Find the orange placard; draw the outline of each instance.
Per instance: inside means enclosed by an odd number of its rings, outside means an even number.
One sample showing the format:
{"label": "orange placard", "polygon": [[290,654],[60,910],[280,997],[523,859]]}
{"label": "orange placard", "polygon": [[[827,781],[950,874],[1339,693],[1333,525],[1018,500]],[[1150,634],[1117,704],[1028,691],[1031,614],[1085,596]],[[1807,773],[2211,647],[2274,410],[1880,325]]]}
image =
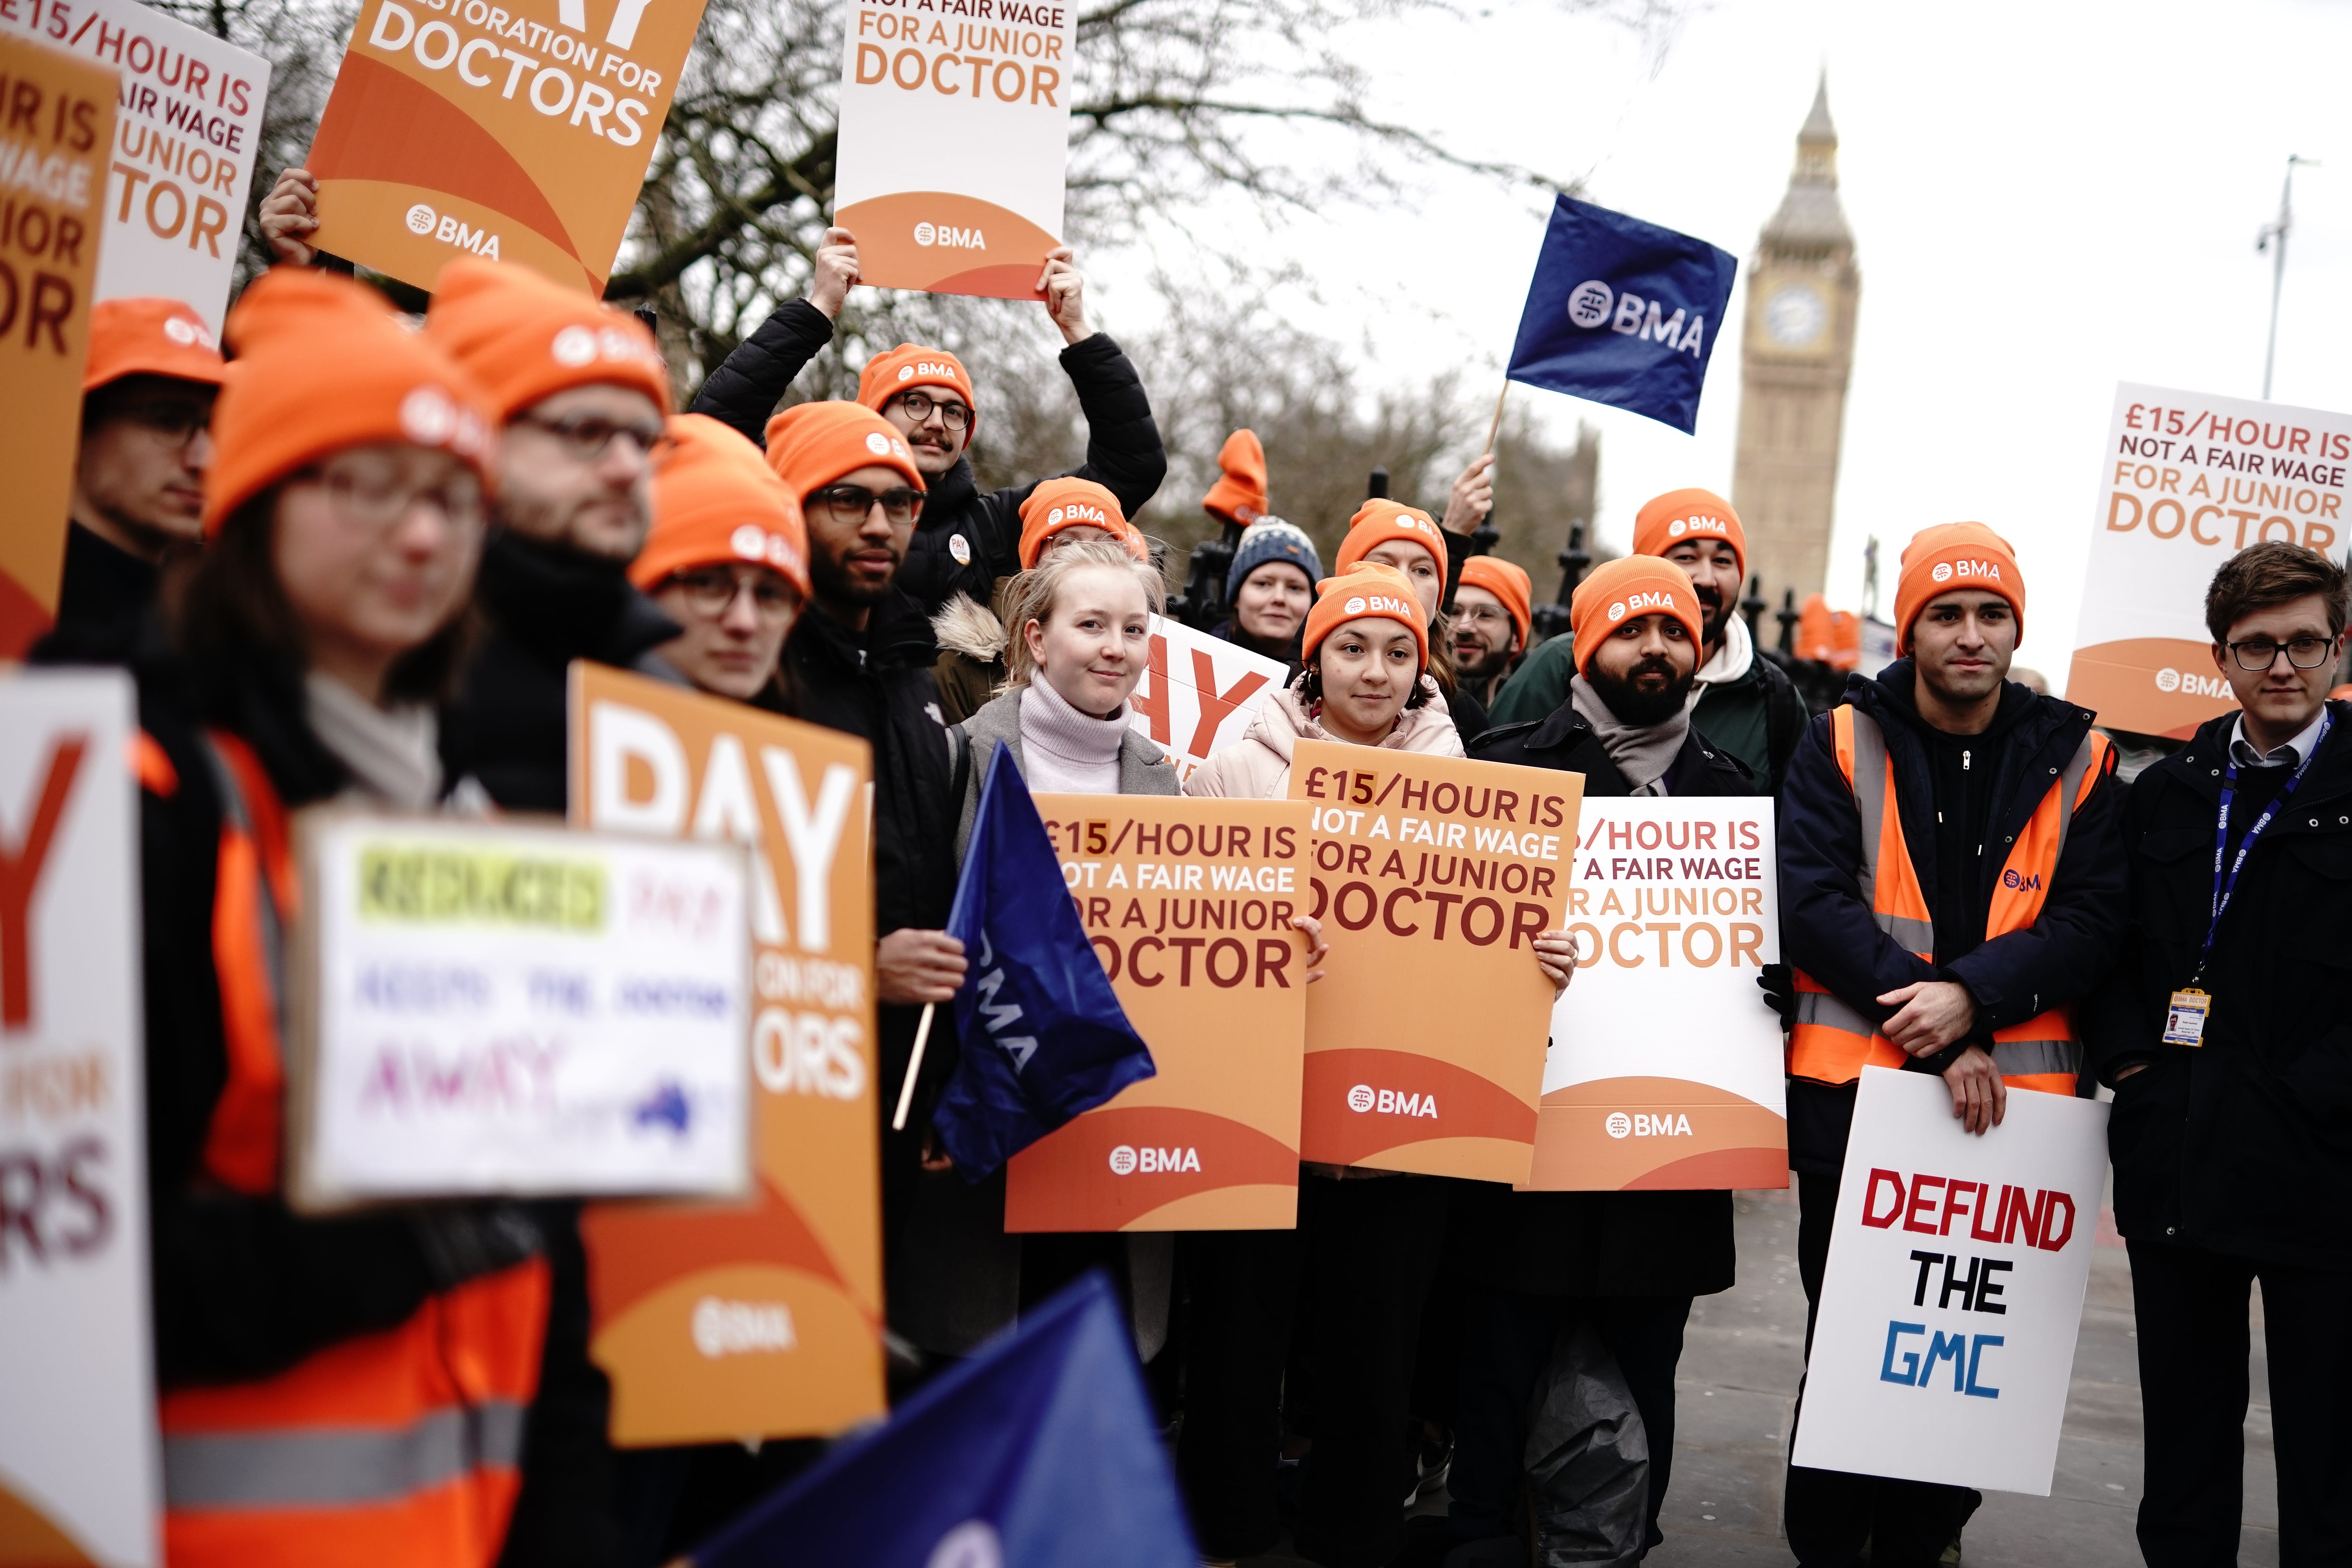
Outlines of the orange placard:
{"label": "orange placard", "polygon": [[55,621],[79,439],[81,391],[116,108],[117,73],[47,47],[0,34],[0,91],[8,106],[0,142],[9,170],[5,222],[0,222],[0,468],[9,475],[5,528],[0,528],[0,658],[17,658]]}
{"label": "orange placard", "polygon": [[310,237],[320,248],[429,289],[448,260],[468,254],[524,264],[562,283],[601,297],[704,7],[699,0],[365,0],[307,159],[319,182],[319,229]]}
{"label": "orange placard", "polygon": [[593,1314],[591,1354],[613,1379],[612,1440],[628,1446],[832,1434],[884,1412],[871,849],[866,805],[871,752],[862,740],[583,661],[571,666],[571,797],[574,821],[602,829],[739,840],[755,846],[751,895],[756,1005],[750,1042],[755,1073],[755,1199],[748,1205],[599,1204],[583,1216]]}
{"label": "orange placard", "polygon": [[1308,913],[1319,918],[1331,950],[1324,981],[1309,992],[1302,1105],[1302,1157],[1311,1161],[1518,1184],[1529,1175],[1553,994],[1531,953],[1532,938],[1561,926],[1582,795],[1582,774],[1317,742],[1299,742],[1294,755],[1289,795],[1310,805]]}
{"label": "orange placard", "polygon": [[1305,942],[1286,922],[1305,909],[1307,808],[1294,802],[1044,794],[1034,797],[1085,926],[1130,1023],[1150,1048],[1157,1072],[1031,1146],[1009,1163],[1005,1227],[1008,1232],[1291,1228],[1296,1222],[1301,1072],[1306,1025]]}

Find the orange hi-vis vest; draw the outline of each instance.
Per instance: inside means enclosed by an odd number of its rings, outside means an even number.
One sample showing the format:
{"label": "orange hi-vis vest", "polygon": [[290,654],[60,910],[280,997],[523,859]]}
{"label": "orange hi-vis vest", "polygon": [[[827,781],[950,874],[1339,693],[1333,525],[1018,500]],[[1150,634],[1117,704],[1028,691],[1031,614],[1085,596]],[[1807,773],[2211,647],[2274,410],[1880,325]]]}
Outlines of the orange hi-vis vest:
{"label": "orange hi-vis vest", "polygon": [[[1902,826],[1891,763],[1878,722],[1847,704],[1832,713],[1834,753],[1858,806],[1863,850],[1857,878],[1878,927],[1924,961],[1934,963],[1935,931]],[[2074,816],[2105,771],[2108,742],[2094,731],[2055,776],[2006,859],[1988,911],[1985,940],[2028,928],[2037,920],[2055,875]],[[1860,1013],[1804,972],[1795,973],[1798,1007],[1788,1055],[1790,1076],[1831,1085],[1855,1081],[1865,1065],[1901,1068],[1910,1058]],[[1994,1034],[1994,1065],[2009,1087],[2074,1095],[2083,1053],[2069,1005],[2060,1005]]]}
{"label": "orange hi-vis vest", "polygon": [[[326,1347],[283,1373],[252,1383],[173,1389],[162,1396],[166,1561],[173,1568],[486,1568],[498,1558],[518,1492],[525,1417],[537,1384],[551,1291],[545,1258],[535,1258],[429,1297],[404,1323]],[[213,931],[228,1060],[228,1081],[212,1118],[203,1162],[207,1178],[256,1197],[277,1190],[284,1077],[280,1036],[284,923],[299,906],[285,812],[257,758],[237,737],[215,731],[209,747],[224,809]]]}

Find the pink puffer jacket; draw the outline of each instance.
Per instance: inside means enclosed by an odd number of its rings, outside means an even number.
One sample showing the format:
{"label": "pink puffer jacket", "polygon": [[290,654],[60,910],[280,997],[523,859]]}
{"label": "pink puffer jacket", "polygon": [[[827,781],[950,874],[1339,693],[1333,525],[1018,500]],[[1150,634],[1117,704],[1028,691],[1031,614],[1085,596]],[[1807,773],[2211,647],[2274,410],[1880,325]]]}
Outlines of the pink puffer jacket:
{"label": "pink puffer jacket", "polygon": [[[1244,738],[1213,755],[1192,773],[1184,789],[1188,795],[1250,799],[1281,799],[1286,793],[1295,746],[1298,740],[1332,741],[1336,739],[1305,713],[1292,689],[1270,689],[1261,697],[1257,714]],[[1380,748],[1455,757],[1465,755],[1457,731],[1435,681],[1424,674],[1421,682],[1430,700],[1419,708],[1407,709]]]}

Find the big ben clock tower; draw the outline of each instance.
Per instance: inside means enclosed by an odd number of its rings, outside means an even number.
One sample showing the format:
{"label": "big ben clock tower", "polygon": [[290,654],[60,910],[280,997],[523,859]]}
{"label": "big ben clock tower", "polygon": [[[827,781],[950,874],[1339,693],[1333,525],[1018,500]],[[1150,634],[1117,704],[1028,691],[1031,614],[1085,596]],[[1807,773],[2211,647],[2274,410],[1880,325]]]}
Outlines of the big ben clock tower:
{"label": "big ben clock tower", "polygon": [[1827,106],[1825,72],[1798,139],[1795,166],[1781,205],[1763,229],[1748,273],[1743,355],[1743,387],[1732,500],[1748,534],[1749,571],[1761,575],[1764,595],[1776,606],[1790,587],[1800,600],[1823,588],[1859,289],[1852,237],[1837,197],[1835,163],[1837,138]]}

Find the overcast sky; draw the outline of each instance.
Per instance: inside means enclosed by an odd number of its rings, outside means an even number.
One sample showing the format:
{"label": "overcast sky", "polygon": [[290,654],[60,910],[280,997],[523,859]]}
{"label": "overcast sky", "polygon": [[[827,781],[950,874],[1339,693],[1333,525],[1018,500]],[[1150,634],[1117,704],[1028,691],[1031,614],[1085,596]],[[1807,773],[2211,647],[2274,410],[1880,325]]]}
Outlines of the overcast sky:
{"label": "overcast sky", "polygon": [[[1819,70],[1827,68],[1843,201],[1864,279],[1828,590],[1833,606],[1858,608],[1864,539],[1876,533],[1888,563],[1917,527],[1966,518],[1991,523],[2018,545],[2032,599],[2022,661],[2063,679],[2084,582],[2098,466],[2117,380],[2258,397],[2272,272],[2253,240],[2275,214],[2288,153],[2322,161],[2299,174],[2273,396],[2312,408],[2352,408],[2352,325],[2341,305],[2352,279],[2352,136],[2346,133],[2342,62],[2352,58],[2352,6],[2254,0],[2222,7],[2171,0],[1928,7],[1815,0],[1723,0],[1683,22],[1657,69],[1635,34],[1538,4],[1500,5],[1468,26],[1390,27],[1332,42],[1377,70],[1373,108],[1423,124],[1458,150],[1586,180],[1589,199],[1711,240],[1741,258],[1735,323],[1758,231],[1780,199]],[[1452,174],[1431,178],[1413,212],[1334,211],[1285,226],[1265,243],[1309,264],[1325,285],[1328,331],[1373,334],[1373,378],[1417,379],[1445,362],[1467,366],[1474,383],[1496,375],[1515,331],[1548,203]],[[1600,532],[1622,548],[1643,500],[1682,484],[1729,490],[1740,386],[1737,331],[1718,338],[1696,436],[1528,387],[1512,390],[1567,436],[1582,416],[1603,431]]]}

